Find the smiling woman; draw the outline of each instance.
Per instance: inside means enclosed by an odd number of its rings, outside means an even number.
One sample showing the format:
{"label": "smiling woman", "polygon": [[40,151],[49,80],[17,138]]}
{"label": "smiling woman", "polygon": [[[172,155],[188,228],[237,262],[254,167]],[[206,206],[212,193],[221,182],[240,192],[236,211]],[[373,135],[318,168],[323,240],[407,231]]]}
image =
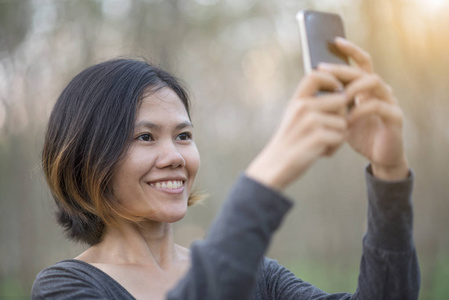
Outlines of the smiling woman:
{"label": "smiling woman", "polygon": [[[135,126],[134,120],[148,121],[148,117],[144,113],[165,103],[163,98],[176,104],[176,109],[182,124],[186,123],[190,124],[189,99],[184,89],[174,77],[162,70],[141,61],[129,60],[114,60],[88,68],[75,77],[62,93],[55,105],[49,121],[43,152],[43,169],[47,177],[47,181],[58,206],[58,222],[65,228],[68,235],[72,239],[94,245],[100,242],[105,225],[112,225],[120,219],[138,221],[142,217],[130,211],[117,194],[120,189],[117,178],[121,174],[119,165],[128,165],[134,157],[136,151],[147,152],[140,141],[143,136],[134,138],[140,128]],[[178,143],[181,148],[188,148],[198,156],[195,145],[192,141]],[[196,174],[196,169],[191,178],[185,195],[190,195],[192,185]],[[188,204],[193,204],[198,198],[193,194]],[[158,156],[158,162],[163,158]]]}
{"label": "smiling woman", "polygon": [[[57,101],[50,117],[42,155],[44,172],[58,208],[57,217],[59,224],[64,227],[69,238],[86,243],[92,246],[73,260],[66,262],[81,264],[86,263],[114,279],[114,284],[124,288],[136,298],[163,298],[167,289],[175,283],[189,265],[188,250],[173,243],[172,223],[178,221],[186,214],[188,205],[192,205],[202,197],[192,192],[200,161],[199,154],[194,141],[187,92],[175,77],[147,62],[129,59],[119,59],[98,64],[83,71],[70,82]],[[89,289],[77,290],[74,295],[68,290],[62,289],[64,296],[86,298],[94,296]],[[33,297],[37,298],[50,296],[34,289]],[[140,284],[142,277],[152,284],[144,286]]]}

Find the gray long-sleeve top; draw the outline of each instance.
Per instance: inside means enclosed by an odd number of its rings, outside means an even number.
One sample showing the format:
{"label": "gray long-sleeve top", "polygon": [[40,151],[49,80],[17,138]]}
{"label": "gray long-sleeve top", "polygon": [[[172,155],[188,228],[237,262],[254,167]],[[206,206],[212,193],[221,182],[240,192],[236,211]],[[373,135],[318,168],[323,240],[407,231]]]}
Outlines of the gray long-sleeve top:
{"label": "gray long-sleeve top", "polygon": [[[412,208],[411,197],[413,182],[413,173],[405,180],[394,182],[384,182],[373,177],[368,167],[366,174],[368,197],[368,229],[363,240],[363,253],[357,290],[353,295],[344,293],[328,294],[314,286],[298,278],[275,261],[263,257],[273,234],[292,205],[291,201],[280,194],[243,175],[238,179],[218,216],[215,220],[207,237],[202,241],[194,243],[191,249],[192,264],[188,272],[167,296],[168,300],[183,299],[258,299],[417,299],[420,285],[420,274],[412,234]],[[89,264],[76,260],[65,260],[39,273],[33,286],[32,299],[135,299],[120,284],[103,272]]]}

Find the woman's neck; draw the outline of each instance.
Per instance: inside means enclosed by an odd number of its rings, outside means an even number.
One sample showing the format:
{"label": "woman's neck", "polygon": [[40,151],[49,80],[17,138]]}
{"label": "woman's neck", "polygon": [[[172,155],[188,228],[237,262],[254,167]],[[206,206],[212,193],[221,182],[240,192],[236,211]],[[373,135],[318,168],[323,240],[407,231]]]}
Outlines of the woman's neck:
{"label": "woman's neck", "polygon": [[94,264],[113,264],[136,265],[164,269],[168,269],[177,261],[184,258],[184,254],[174,242],[172,224],[149,221],[138,225],[133,223],[125,222],[113,227],[106,227],[101,242],[87,250],[76,258]]}

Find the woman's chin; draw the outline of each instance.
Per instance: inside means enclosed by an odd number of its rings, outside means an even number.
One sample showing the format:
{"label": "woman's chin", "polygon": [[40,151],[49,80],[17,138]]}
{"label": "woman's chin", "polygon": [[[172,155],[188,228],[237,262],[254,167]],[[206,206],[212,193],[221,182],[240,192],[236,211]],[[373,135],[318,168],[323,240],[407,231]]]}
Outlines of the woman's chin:
{"label": "woman's chin", "polygon": [[164,221],[167,223],[175,223],[181,220],[185,217],[186,213],[182,213],[184,214],[173,215],[166,219],[168,220]]}
{"label": "woman's chin", "polygon": [[164,213],[165,214],[160,214],[158,220],[165,223],[175,223],[183,219],[185,216],[187,212],[187,209],[179,209],[181,210],[176,210]]}

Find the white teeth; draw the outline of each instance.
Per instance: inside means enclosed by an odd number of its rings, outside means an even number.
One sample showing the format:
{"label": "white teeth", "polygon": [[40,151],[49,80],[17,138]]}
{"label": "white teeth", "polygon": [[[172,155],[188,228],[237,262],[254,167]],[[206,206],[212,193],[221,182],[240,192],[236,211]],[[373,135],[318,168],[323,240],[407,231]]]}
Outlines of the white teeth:
{"label": "white teeth", "polygon": [[150,185],[158,189],[178,189],[182,187],[183,185],[183,181],[166,181],[162,182],[152,183]]}

